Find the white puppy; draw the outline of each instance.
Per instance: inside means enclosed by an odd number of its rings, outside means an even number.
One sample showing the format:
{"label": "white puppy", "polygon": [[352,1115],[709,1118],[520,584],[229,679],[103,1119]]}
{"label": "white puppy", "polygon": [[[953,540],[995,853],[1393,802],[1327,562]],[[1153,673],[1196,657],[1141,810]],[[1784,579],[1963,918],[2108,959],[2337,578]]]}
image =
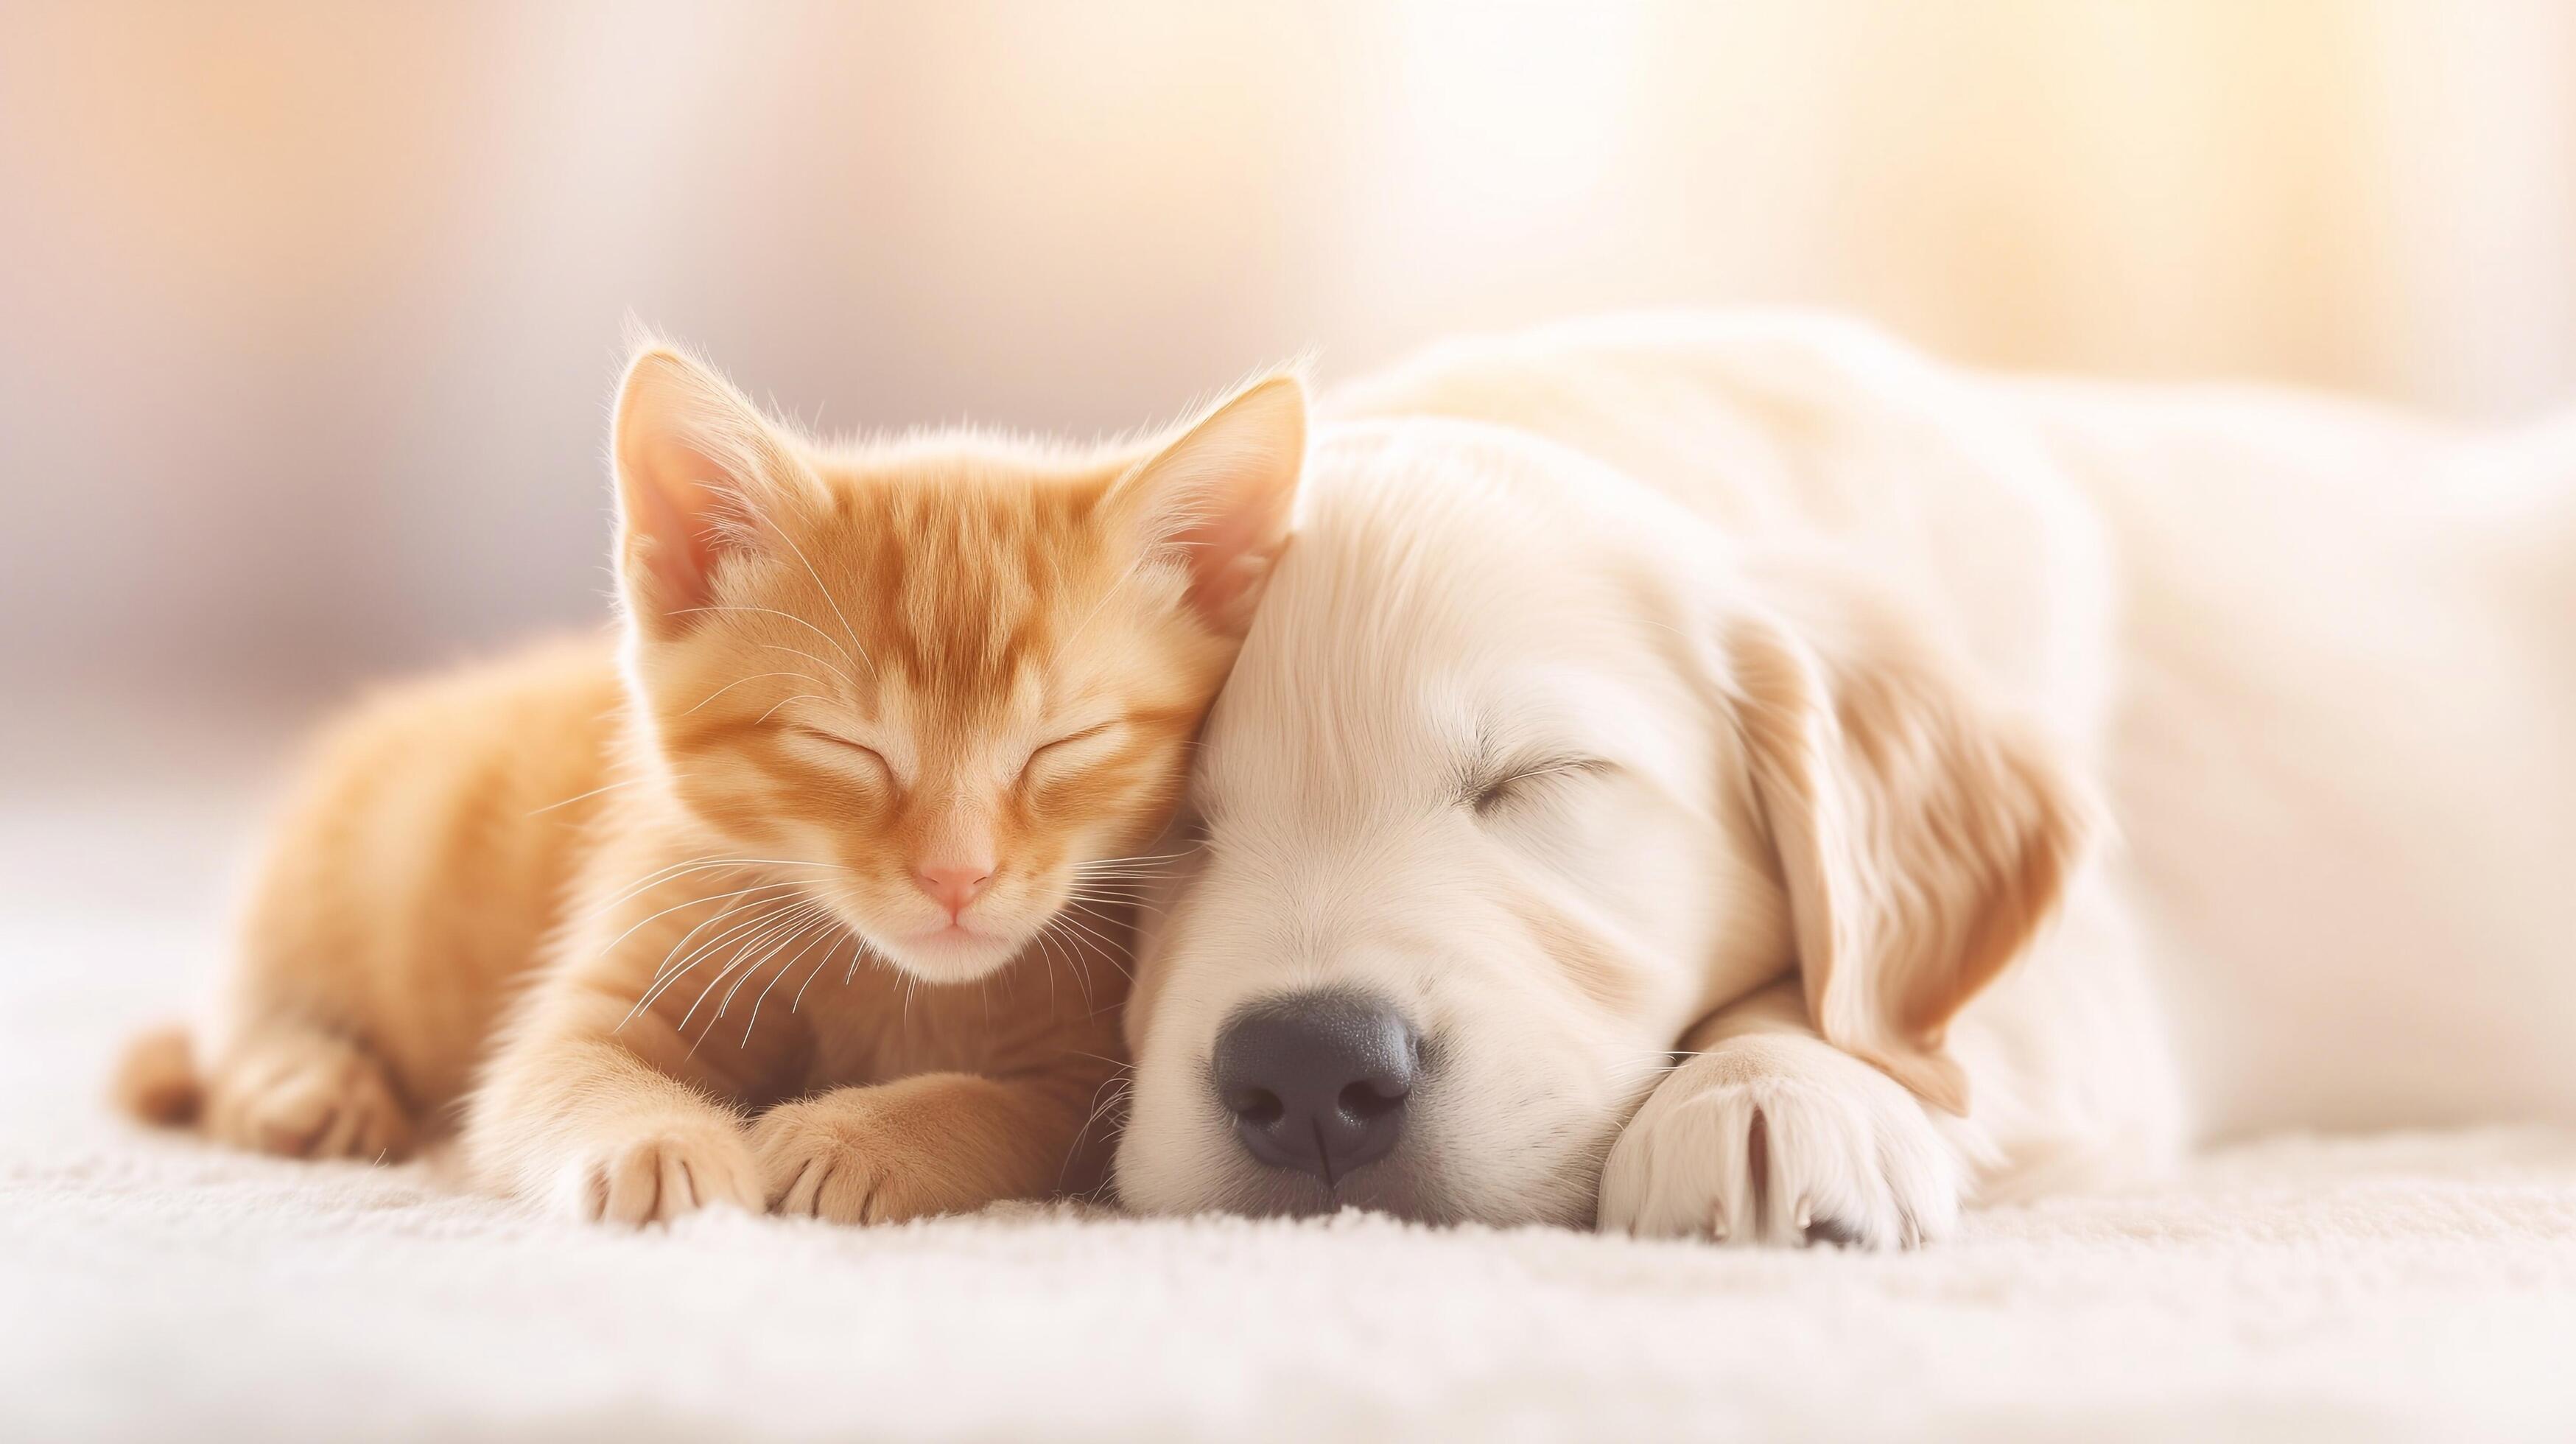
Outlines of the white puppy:
{"label": "white puppy", "polygon": [[1117,1166],[1121,1197],[1143,1210],[1315,1211],[1353,1203],[1430,1219],[1547,1220],[1750,1242],[1910,1243],[1942,1233],[1962,1204],[2154,1169],[2188,1141],[2263,1127],[2421,1122],[2576,1109],[2576,1069],[2556,1043],[2575,1016],[2576,426],[2480,441],[2300,397],[2047,387],[1950,373],[1863,331],[1811,320],[1674,317],[1601,322],[1452,347],[1344,394],[1315,435],[1304,520],[1206,732],[1194,800],[1205,841],[1168,880],[1127,1017],[1136,1081]]}

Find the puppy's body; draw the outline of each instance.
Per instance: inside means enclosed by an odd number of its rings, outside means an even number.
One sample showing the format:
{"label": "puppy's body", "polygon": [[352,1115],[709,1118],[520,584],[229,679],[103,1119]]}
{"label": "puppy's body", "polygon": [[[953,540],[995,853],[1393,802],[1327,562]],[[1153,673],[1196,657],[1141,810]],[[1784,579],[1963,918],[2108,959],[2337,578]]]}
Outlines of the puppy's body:
{"label": "puppy's body", "polygon": [[2453,432],[2401,414],[2287,392],[2003,381],[1946,371],[1869,334],[1825,323],[1661,319],[1564,328],[1518,347],[1455,353],[1353,390],[1344,403],[1359,414],[1466,416],[1545,437],[1598,458],[1693,508],[1740,550],[1827,553],[1972,667],[1984,695],[2041,723],[2102,790],[2118,826],[2105,880],[2154,945],[2153,977],[2190,1069],[2193,1133],[2454,1122],[2529,1111],[2576,1112],[2576,1076],[2533,1029],[2541,1019],[2576,1017],[2576,892],[2563,884],[2576,853],[2576,423],[2493,437]]}
{"label": "puppy's body", "polygon": [[2046,444],[2054,470],[2096,510],[2115,545],[2121,609],[2100,643],[2117,685],[2103,773],[2126,843],[2109,859],[2144,928],[2202,1137],[2291,1127],[2366,1128],[2576,1115],[2576,1069],[2552,1038],[2576,1011],[2576,895],[2564,883],[2576,861],[2576,424],[2469,435],[2358,406],[2257,391],[2178,393],[2034,383],[2002,389]]}
{"label": "puppy's body", "polygon": [[[1310,521],[1211,725],[1204,762],[1216,855],[1175,899],[1129,1024],[1141,1061],[1121,1187],[1146,1206],[1310,1207],[1357,1200],[1440,1217],[1566,1217],[1566,1177],[1602,1177],[1602,1220],[1641,1231],[1900,1242],[1938,1231],[1956,1203],[2155,1167],[2185,1140],[2286,1124],[2412,1123],[2576,1108],[2576,1074],[2548,1040],[2576,1003],[2564,955],[2571,832],[2576,452],[2566,432],[2479,441],[2303,398],[2018,384],[1946,371],[1864,332],[1810,321],[1661,317],[1588,324],[1452,347],[1346,392],[1315,453]],[[1318,986],[1372,992],[1428,1036],[1403,1152],[1314,1196],[1229,1154],[1223,1115],[1177,1082],[1242,1004]],[[1556,787],[1526,832],[1452,815],[1403,780],[1472,753],[1441,713],[1483,714],[1604,780]],[[1340,836],[1410,834],[1429,853],[1394,865],[1323,920],[1255,881],[1289,869],[1331,874]],[[1344,803],[1285,794],[1258,781],[1314,730],[1376,738]],[[1263,960],[1249,941],[1286,912],[1312,943]],[[1480,901],[1500,885],[1554,906],[1543,929]],[[1548,992],[1567,971],[1632,979],[1617,997]],[[1452,946],[1410,900],[1446,872]],[[1669,1075],[1630,1080],[1629,1048],[1683,1051]],[[1303,690],[1304,717],[1270,724],[1242,710]],[[1408,641],[1286,646],[1356,628]],[[1533,667],[1561,673],[1552,693],[1512,682]],[[1443,687],[1381,684],[1395,662]]]}

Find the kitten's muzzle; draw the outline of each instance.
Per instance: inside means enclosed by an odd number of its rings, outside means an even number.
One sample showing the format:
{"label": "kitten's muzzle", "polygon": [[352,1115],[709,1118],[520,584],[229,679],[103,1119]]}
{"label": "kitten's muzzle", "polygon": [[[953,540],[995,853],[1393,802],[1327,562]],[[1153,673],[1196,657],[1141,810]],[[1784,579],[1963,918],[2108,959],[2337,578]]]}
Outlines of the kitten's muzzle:
{"label": "kitten's muzzle", "polygon": [[1393,1152],[1403,1133],[1409,1101],[1422,1077],[1420,1036],[1393,1007],[1364,993],[1336,990],[1290,994],[1247,1005],[1221,1029],[1213,1055],[1212,1082],[1244,1149],[1266,1166],[1301,1171],[1336,1189],[1344,1178]]}
{"label": "kitten's muzzle", "polygon": [[917,869],[915,884],[946,913],[953,924],[961,920],[965,911],[991,883],[994,867],[988,859],[971,859],[961,862],[926,863]]}

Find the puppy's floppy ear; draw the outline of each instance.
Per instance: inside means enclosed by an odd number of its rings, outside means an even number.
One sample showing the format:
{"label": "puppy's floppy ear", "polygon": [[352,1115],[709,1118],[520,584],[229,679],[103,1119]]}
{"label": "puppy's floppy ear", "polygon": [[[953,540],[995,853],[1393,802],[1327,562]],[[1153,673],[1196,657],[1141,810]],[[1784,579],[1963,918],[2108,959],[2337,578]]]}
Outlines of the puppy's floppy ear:
{"label": "puppy's floppy ear", "polygon": [[648,637],[678,635],[693,619],[688,613],[711,602],[716,571],[726,557],[756,549],[762,534],[764,508],[776,504],[783,490],[808,480],[790,438],[716,371],[671,346],[644,340],[627,366],[615,406],[611,450],[618,502],[618,567],[630,615]]}
{"label": "puppy's floppy ear", "polygon": [[1736,617],[1721,633],[1736,715],[1764,823],[1779,859],[1810,1018],[1829,1042],[1880,1067],[1928,1101],[1957,1114],[1968,1109],[1967,1077],[1942,1047],[1948,1021],[2013,960],[2055,906],[2092,833],[2093,808],[2045,743],[1979,708],[1955,670],[1893,618],[1842,615],[1802,635],[1773,617]]}
{"label": "puppy's floppy ear", "polygon": [[1247,627],[1269,570],[1288,538],[1304,454],[1307,407],[1304,387],[1296,373],[1268,375],[1243,386],[1119,481],[1110,503],[1123,524],[1139,530],[1149,546],[1172,548],[1189,571],[1189,603],[1214,632],[1239,639]]}

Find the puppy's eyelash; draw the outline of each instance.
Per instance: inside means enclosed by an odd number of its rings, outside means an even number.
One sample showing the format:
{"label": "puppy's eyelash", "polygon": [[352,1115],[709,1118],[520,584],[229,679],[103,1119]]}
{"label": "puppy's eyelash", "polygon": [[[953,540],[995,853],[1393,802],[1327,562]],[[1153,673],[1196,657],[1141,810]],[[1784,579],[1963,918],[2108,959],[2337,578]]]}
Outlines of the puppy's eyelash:
{"label": "puppy's eyelash", "polygon": [[1598,758],[1559,758],[1530,764],[1515,766],[1498,774],[1472,780],[1464,798],[1478,815],[1489,814],[1510,800],[1516,791],[1531,783],[1550,777],[1576,773],[1596,773],[1607,769],[1609,764]]}

